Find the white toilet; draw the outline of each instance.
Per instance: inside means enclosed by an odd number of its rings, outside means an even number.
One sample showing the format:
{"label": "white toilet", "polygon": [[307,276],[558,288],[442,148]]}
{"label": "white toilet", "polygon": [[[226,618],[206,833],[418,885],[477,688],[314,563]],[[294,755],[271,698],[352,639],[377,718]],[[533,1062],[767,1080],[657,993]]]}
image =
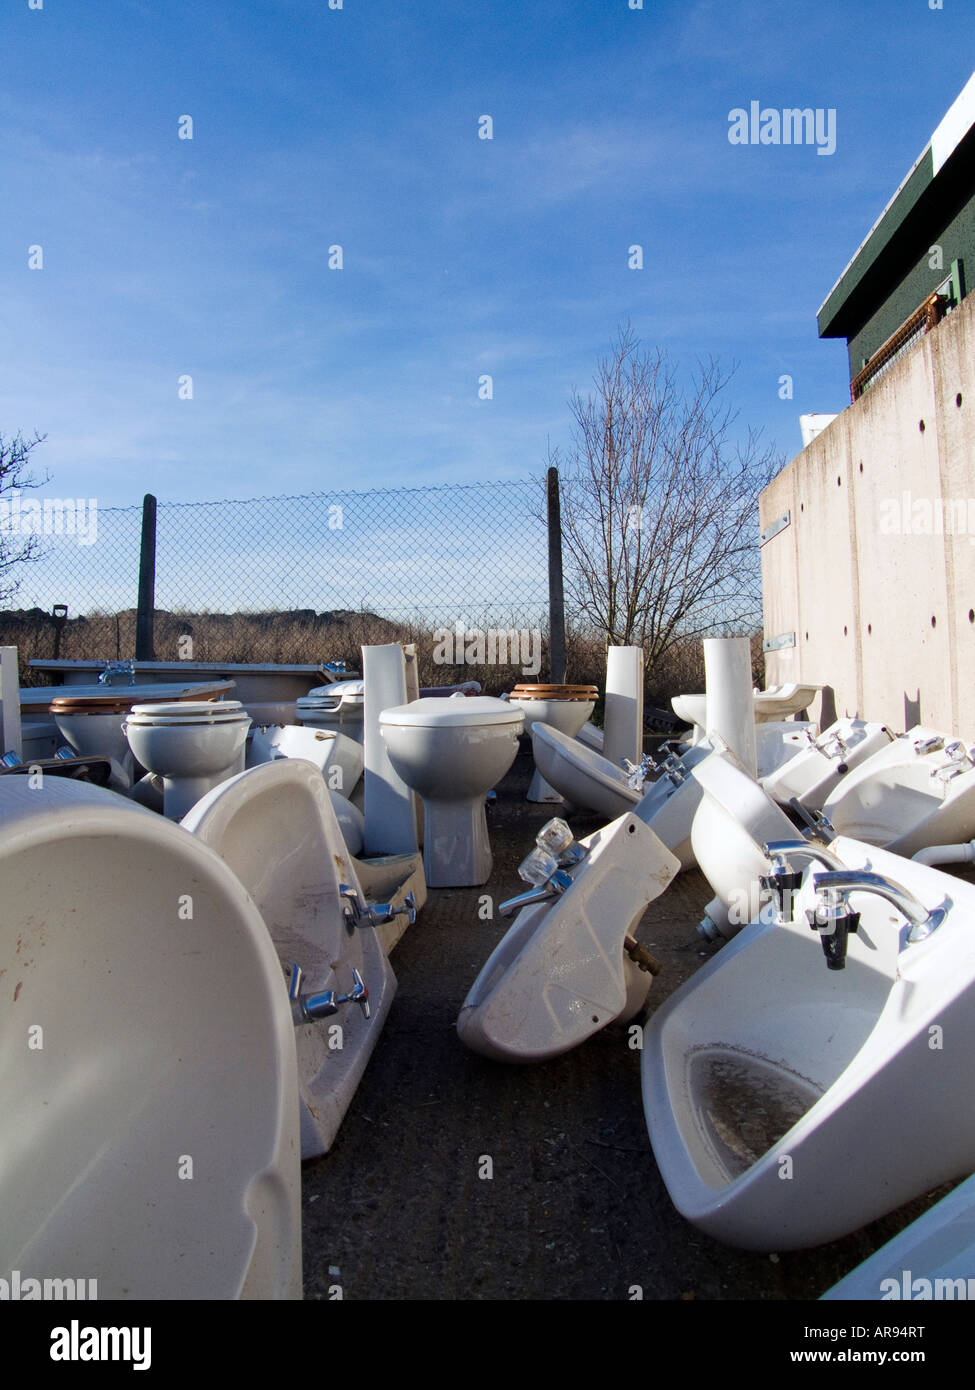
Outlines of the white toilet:
{"label": "white toilet", "polygon": [[[571,738],[575,739],[589,719],[598,697],[598,688],[592,685],[532,684],[520,683],[510,692],[509,701],[524,711],[524,732],[531,733],[536,723],[544,723]],[[529,801],[547,803],[561,803],[563,799],[560,793],[546,782],[536,766],[527,795]]]}
{"label": "white toilet", "polygon": [[296,717],[299,725],[320,729],[340,731],[361,744],[363,740],[364,680],[359,679],[338,682],[315,688],[296,700]]}
{"label": "white toilet", "polygon": [[294,1030],[281,966],[255,904],[217,854],[184,831],[111,791],[53,776],[32,789],[26,777],[0,777],[0,871],[5,909],[0,917],[0,1085],[4,1117],[0,1135],[0,1269],[36,1279],[67,1276],[96,1281],[98,1300],[300,1298],[302,1289],[299,1127]]}
{"label": "white toilet", "polygon": [[446,699],[425,698],[383,711],[378,719],[392,766],[406,785],[422,797],[424,813],[424,868],[428,887],[482,885],[491,874],[492,860],[484,806],[486,793],[507,773],[515,758],[524,717],[521,709],[491,697],[454,695]]}
{"label": "white toilet", "polygon": [[165,816],[179,821],[202,796],[223,781],[244,769],[246,737],[252,721],[238,701],[216,702],[183,702],[177,706],[169,703],[134,705],[124,724],[125,735],[135,757],[149,772],[163,779]]}
{"label": "white toilet", "polygon": [[110,786],[123,793],[131,786],[135,771],[133,758],[122,727],[126,717],[137,702],[157,701],[168,705],[213,700],[233,686],[230,681],[191,684],[155,685],[150,687],[66,686],[23,692],[22,710],[48,710],[61,736],[79,757],[109,757],[112,769]]}

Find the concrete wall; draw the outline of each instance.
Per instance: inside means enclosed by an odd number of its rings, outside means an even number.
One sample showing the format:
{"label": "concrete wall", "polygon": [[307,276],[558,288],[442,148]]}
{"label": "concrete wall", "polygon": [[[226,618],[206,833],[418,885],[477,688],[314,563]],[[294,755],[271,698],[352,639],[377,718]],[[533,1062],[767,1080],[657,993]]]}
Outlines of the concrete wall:
{"label": "concrete wall", "polygon": [[788,510],[792,523],[768,541],[762,551],[765,637],[795,632],[796,645],[766,654],[767,685],[802,679],[827,686],[816,712],[824,726],[844,713],[885,722],[898,733],[920,722],[975,740],[975,297],[974,293],[783,469],[759,501],[762,530]]}

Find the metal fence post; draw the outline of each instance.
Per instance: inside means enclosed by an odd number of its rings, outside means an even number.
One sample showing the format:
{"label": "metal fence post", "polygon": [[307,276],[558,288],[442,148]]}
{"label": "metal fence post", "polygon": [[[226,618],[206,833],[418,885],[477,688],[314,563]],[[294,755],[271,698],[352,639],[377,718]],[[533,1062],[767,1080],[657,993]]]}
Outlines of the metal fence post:
{"label": "metal fence post", "polygon": [[555,684],[563,684],[566,678],[566,643],[562,554],[562,538],[558,470],[554,466],[548,468],[546,481],[547,503],[549,610],[550,630],[550,680]]}
{"label": "metal fence post", "polygon": [[135,660],[150,661],[155,659],[153,637],[156,542],[156,498],[150,494],[145,494],[143,505],[138,594]]}

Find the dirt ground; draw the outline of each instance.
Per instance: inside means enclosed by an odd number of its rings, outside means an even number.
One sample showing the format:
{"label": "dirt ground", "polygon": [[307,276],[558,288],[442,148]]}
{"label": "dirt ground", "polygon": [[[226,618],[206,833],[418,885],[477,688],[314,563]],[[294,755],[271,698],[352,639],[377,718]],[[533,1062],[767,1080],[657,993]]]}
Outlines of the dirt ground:
{"label": "dirt ground", "polygon": [[[657,1170],[642,1113],[639,1051],[630,1050],[626,1028],[611,1027],[557,1061],[524,1067],[495,1064],[465,1050],[454,1032],[457,1013],[481,966],[509,925],[499,917],[481,921],[477,908],[484,893],[498,902],[524,889],[515,871],[551,810],[525,802],[532,758],[523,749],[489,812],[495,872],[483,888],[431,890],[426,907],[392,953],[399,986],[386,1026],[330,1154],[303,1166],[305,1298],[373,1300],[628,1300],[638,1285],[645,1300],[803,1300],[817,1297],[950,1189],[944,1187],[831,1246],[774,1256],[732,1250],[703,1235],[676,1213]],[[712,892],[701,874],[683,874],[646,912],[637,935],[665,964],[650,993],[652,1010],[712,954],[694,929]],[[598,828],[599,818],[577,816],[571,821],[578,836]],[[478,1177],[485,1156],[492,1160],[493,1178]]]}

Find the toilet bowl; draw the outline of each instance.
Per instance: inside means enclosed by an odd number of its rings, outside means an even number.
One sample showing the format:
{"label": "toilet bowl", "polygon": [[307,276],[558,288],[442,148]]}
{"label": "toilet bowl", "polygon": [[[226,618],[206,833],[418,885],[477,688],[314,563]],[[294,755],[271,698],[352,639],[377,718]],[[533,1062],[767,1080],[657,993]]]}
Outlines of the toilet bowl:
{"label": "toilet bowl", "polygon": [[[812,1246],[839,1238],[936,1186],[975,1170],[975,1107],[971,1106],[970,1058],[975,1042],[975,886],[843,836],[830,847],[850,869],[843,873],[806,869],[790,918],[752,923],[661,1006],[645,1028],[642,1062],[643,1098],[650,1140],[670,1196],[683,1216],[717,1239],[747,1249],[774,1251]],[[854,921],[847,913],[859,914],[858,930],[848,936],[845,967],[829,968],[823,949]],[[807,911],[824,925],[811,930]]]}
{"label": "toilet bowl", "polygon": [[477,886],[489,878],[492,860],[484,806],[485,793],[506,774],[514,760],[523,723],[523,711],[507,702],[488,697],[455,695],[445,699],[423,698],[406,705],[383,710],[378,720],[392,766],[405,784],[422,797],[424,817],[424,868],[428,887]]}
{"label": "toilet bowl", "polygon": [[189,684],[134,686],[85,685],[29,688],[21,690],[21,711],[29,717],[45,716],[47,720],[53,719],[60,737],[80,756],[109,756],[112,766],[112,788],[124,792],[131,786],[135,770],[131,753],[122,728],[125,717],[136,702],[150,700],[178,703],[216,699],[233,688],[233,682],[223,680]]}
{"label": "toilet bowl", "polygon": [[790,733],[788,739],[794,750],[791,757],[761,780],[767,792],[780,804],[787,805],[795,798],[807,810],[820,812],[826,799],[846,775],[889,744],[896,736],[883,725],[850,718],[841,718],[817,737],[811,732]]}
{"label": "toilet bowl", "polygon": [[261,916],[240,883],[210,849],[177,827],[106,789],[55,777],[32,789],[23,777],[0,778],[0,868],[5,906],[0,923],[0,1089],[5,1113],[0,1138],[0,1268],[36,1279],[67,1276],[96,1281],[99,1301],[302,1297],[299,1129],[294,1036],[284,976]]}
{"label": "toilet bowl", "polygon": [[823,812],[838,832],[884,847],[908,858],[927,846],[951,845],[971,839],[975,832],[975,749],[943,733],[920,725],[887,744],[844,778],[824,801]]}
{"label": "toilet bowl", "polygon": [[[517,684],[509,695],[509,701],[524,711],[524,731],[530,734],[536,722],[547,724],[574,740],[589,719],[598,697],[596,686],[548,685]],[[537,802],[560,803],[563,799],[555,789],[547,784],[536,767],[533,773],[526,800]]]}
{"label": "toilet bowl", "polygon": [[695,860],[715,893],[698,927],[699,934],[711,942],[731,938],[759,915],[772,894],[761,883],[771,866],[763,847],[769,842],[796,840],[798,833],[794,824],[762,787],[753,781],[730,752],[725,750],[697,763],[692,774],[702,793],[692,819],[691,840]]}
{"label": "toilet bowl", "polygon": [[211,848],[237,876],[261,913],[283,967],[296,963],[304,973],[303,990],[315,996],[332,989],[339,995],[352,988],[356,970],[368,991],[369,1017],[351,1002],[336,1013],[300,1023],[295,1032],[301,1112],[301,1156],[307,1160],[330,1148],[383,1027],[397,983],[375,929],[350,854],[340,834],[330,794],[318,770],[302,759],[279,759],[248,770],[220,784],[196,804],[181,825]]}
{"label": "toilet bowl", "polygon": [[627,772],[610,761],[578,738],[570,738],[549,723],[534,723],[532,730],[532,741],[536,767],[545,781],[570,803],[597,812],[610,821],[635,808],[641,799],[641,790],[629,785]]}
{"label": "toilet bowl", "polygon": [[125,720],[124,732],[135,758],[151,773],[163,778],[165,817],[180,820],[198,800],[216,785],[244,768],[246,737],[252,721],[238,701],[199,702],[135,704]]}
{"label": "toilet bowl", "polygon": [[363,740],[364,680],[347,680],[312,689],[307,695],[299,697],[296,702],[296,718],[300,725],[313,728],[340,731],[361,744]]}
{"label": "toilet bowl", "polygon": [[[575,1047],[611,1022],[631,1020],[643,1007],[652,982],[651,959],[637,947],[633,934],[648,904],[662,893],[679,869],[679,863],[634,815],[628,813],[578,843],[582,856],[553,854],[547,865],[555,876],[500,907],[503,915],[519,912],[512,927],[490,956],[468,994],[457,1021],[458,1035],[468,1048],[494,1060],[526,1063],[546,1060]],[[572,836],[564,822],[550,823]],[[541,846],[549,826],[537,838]]]}
{"label": "toilet bowl", "polygon": [[303,759],[312,763],[321,770],[329,788],[349,798],[361,779],[364,761],[362,744],[340,731],[293,725],[254,729],[248,739],[247,766],[254,766],[283,757]]}

